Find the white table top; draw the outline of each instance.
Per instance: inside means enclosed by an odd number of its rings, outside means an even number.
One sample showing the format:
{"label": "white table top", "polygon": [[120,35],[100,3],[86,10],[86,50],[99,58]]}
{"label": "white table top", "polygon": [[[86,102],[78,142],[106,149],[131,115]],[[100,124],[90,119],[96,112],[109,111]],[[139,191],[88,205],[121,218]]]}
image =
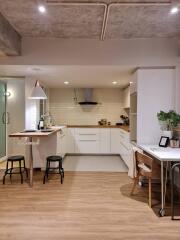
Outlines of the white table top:
{"label": "white table top", "polygon": [[153,145],[141,144],[137,146],[157,159],[161,161],[180,161],[180,148],[174,148],[166,147],[168,148],[160,147],[157,145]]}

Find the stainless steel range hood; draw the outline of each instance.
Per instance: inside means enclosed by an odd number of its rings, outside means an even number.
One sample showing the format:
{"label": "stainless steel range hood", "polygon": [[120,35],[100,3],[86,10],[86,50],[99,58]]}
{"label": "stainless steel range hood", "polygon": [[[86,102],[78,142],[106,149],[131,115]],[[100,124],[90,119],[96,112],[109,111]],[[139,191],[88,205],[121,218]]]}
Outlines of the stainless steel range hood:
{"label": "stainless steel range hood", "polygon": [[84,91],[84,101],[79,102],[80,105],[97,105],[98,103],[94,101],[93,100],[93,89],[91,88],[85,88]]}

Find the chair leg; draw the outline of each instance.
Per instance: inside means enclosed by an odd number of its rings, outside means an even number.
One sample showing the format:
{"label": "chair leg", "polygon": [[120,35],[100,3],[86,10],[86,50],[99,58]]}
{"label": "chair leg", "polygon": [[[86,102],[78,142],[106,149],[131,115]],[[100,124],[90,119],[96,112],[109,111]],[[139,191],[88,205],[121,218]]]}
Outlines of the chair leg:
{"label": "chair leg", "polygon": [[139,175],[138,173],[137,177],[134,178],[134,182],[133,187],[131,191],[130,195],[133,195],[135,188],[138,183],[139,179]]}
{"label": "chair leg", "polygon": [[10,180],[12,184],[12,175],[13,165],[13,161],[11,161],[11,165],[10,174]]}
{"label": "chair leg", "polygon": [[149,186],[149,205],[151,209],[152,205],[152,189],[151,178],[149,177],[148,181],[149,179],[148,183],[149,182],[148,186],[149,184],[148,188]]}
{"label": "chair leg", "polygon": [[8,161],[7,159],[5,174],[4,172],[3,181],[3,186],[5,183],[5,178],[7,174],[8,168]]}
{"label": "chair leg", "polygon": [[174,169],[172,166],[171,171],[171,219],[174,220]]}
{"label": "chair leg", "polygon": [[62,165],[60,160],[59,162],[59,172],[61,180],[61,185],[63,182],[63,178]]}
{"label": "chair leg", "polygon": [[25,164],[25,159],[23,160],[24,168],[24,169],[26,173],[26,177],[28,180],[28,171]]}
{"label": "chair leg", "polygon": [[43,184],[45,184],[46,179],[46,175],[48,179],[48,160],[46,163],[46,168],[43,181]]}
{"label": "chair leg", "polygon": [[20,173],[21,179],[21,184],[23,184],[23,177],[21,163],[21,159],[19,162]]}

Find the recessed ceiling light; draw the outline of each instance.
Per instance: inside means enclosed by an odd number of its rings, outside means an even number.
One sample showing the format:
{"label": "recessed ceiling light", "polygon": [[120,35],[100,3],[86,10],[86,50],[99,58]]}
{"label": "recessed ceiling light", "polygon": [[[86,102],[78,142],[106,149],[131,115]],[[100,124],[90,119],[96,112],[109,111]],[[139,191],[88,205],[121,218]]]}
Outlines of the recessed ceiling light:
{"label": "recessed ceiling light", "polygon": [[113,81],[112,84],[116,85],[117,83],[117,81]]}
{"label": "recessed ceiling light", "polygon": [[178,7],[173,7],[170,11],[171,14],[175,14],[178,13],[179,10]]}
{"label": "recessed ceiling light", "polygon": [[65,81],[64,84],[67,85],[70,83],[67,81]]}
{"label": "recessed ceiling light", "polygon": [[46,10],[45,6],[41,5],[40,6],[39,4],[38,9],[40,13],[45,13],[46,11]]}
{"label": "recessed ceiling light", "polygon": [[131,82],[130,80],[130,84],[133,84],[132,80]]}

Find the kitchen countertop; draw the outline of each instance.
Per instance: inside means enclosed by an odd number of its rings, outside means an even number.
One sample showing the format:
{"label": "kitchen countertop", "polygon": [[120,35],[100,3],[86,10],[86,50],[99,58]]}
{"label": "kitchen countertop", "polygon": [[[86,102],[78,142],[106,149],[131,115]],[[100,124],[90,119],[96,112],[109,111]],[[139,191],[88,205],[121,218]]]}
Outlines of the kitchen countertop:
{"label": "kitchen countertop", "polygon": [[49,132],[43,132],[39,131],[33,132],[17,132],[9,135],[9,137],[46,137],[51,135],[59,131],[66,126],[60,126],[58,127],[53,127],[49,128],[53,131]]}
{"label": "kitchen countertop", "polygon": [[122,129],[128,132],[129,132],[129,126],[125,125],[67,125],[67,127],[72,128],[117,128]]}

